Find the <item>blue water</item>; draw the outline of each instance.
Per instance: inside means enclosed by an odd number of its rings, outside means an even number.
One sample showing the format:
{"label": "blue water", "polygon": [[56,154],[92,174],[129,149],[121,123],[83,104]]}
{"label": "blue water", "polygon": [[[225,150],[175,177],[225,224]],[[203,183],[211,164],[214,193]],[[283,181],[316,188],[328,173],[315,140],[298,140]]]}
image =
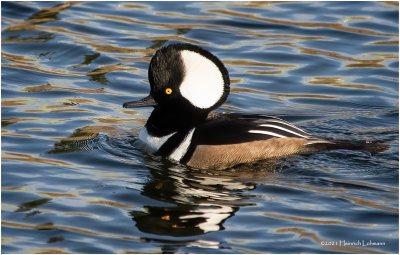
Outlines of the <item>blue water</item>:
{"label": "blue water", "polygon": [[[398,253],[399,150],[398,53],[399,10],[397,2],[74,2],[3,2],[1,6],[2,16],[2,176],[2,253],[340,253]],[[271,162],[240,166],[228,171],[198,171],[143,152],[135,146],[138,132],[151,112],[150,108],[124,109],[121,104],[148,95],[147,71],[149,60],[158,48],[173,42],[188,42],[202,46],[220,58],[228,69],[231,79],[231,94],[219,111],[269,114],[281,117],[317,136],[340,140],[381,141],[388,144],[389,149],[374,156],[366,152],[341,150],[294,156]]]}

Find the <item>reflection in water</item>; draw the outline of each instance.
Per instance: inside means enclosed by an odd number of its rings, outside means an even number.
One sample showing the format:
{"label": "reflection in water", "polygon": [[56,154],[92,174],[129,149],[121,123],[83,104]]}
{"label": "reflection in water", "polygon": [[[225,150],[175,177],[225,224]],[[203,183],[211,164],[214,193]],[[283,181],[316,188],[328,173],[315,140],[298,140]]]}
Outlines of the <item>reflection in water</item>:
{"label": "reflection in water", "polygon": [[[148,166],[151,172],[152,176],[151,180],[145,184],[141,194],[152,199],[168,203],[171,205],[144,205],[143,210],[131,211],[130,214],[138,227],[142,232],[160,235],[175,236],[190,236],[203,234],[212,231],[217,231],[223,229],[223,224],[228,218],[233,216],[239,207],[252,205],[245,202],[252,195],[246,195],[244,191],[253,190],[256,185],[250,181],[245,181],[237,178],[226,176],[219,176],[211,172],[195,172],[183,166],[177,165],[173,165],[168,161],[161,170],[160,167]],[[237,172],[236,175],[245,175],[249,172]]]}
{"label": "reflection in water", "polygon": [[2,160],[7,160],[20,161],[30,163],[37,163],[49,165],[58,166],[68,166],[72,165],[72,164],[65,161],[55,160],[38,157],[33,156],[28,154],[17,153],[11,152],[2,152]]}
{"label": "reflection in water", "polygon": [[85,60],[80,64],[75,65],[72,67],[80,67],[89,65],[95,60],[100,57],[100,53],[93,53],[95,54],[85,55]]}
{"label": "reflection in water", "polygon": [[77,3],[71,2],[68,2],[64,3],[58,4],[50,8],[45,8],[35,13],[30,17],[27,19],[31,22],[35,24],[45,23],[47,22],[54,21],[58,19],[57,15],[68,8]]}
{"label": "reflection in water", "polygon": [[[43,198],[45,199],[40,199],[32,201],[21,203],[15,211],[16,212],[23,212],[31,210],[52,200],[49,198]],[[35,212],[31,212],[30,214],[34,213]]]}
{"label": "reflection in water", "polygon": [[242,18],[247,18],[252,20],[268,22],[269,23],[284,25],[291,25],[300,27],[315,28],[333,28],[340,31],[344,31],[348,32],[364,34],[368,35],[391,36],[397,36],[397,34],[385,33],[377,32],[373,30],[365,29],[354,28],[345,26],[339,23],[315,22],[303,22],[293,21],[282,19],[276,19],[261,17],[257,15],[253,14],[249,14],[233,11],[215,9],[217,10],[208,10],[208,12],[213,13],[235,17]]}
{"label": "reflection in water", "polygon": [[[196,171],[161,158],[161,162],[154,161],[158,157],[147,155],[147,166],[151,174],[150,180],[144,184],[141,194],[149,198],[169,204],[167,205],[144,205],[142,210],[133,210],[129,213],[140,231],[153,234],[179,237],[198,235],[223,229],[223,223],[237,211],[242,206],[252,205],[245,201],[253,196],[244,193],[255,188],[255,183],[245,180],[263,177],[269,177],[271,172],[267,171],[255,172],[254,168],[248,165],[223,173],[216,171]],[[134,148],[129,146],[137,144],[136,137],[133,141],[131,137],[125,137],[125,141],[120,137],[114,140],[112,136],[99,137],[99,133],[107,130],[111,133],[117,130],[103,126],[87,126],[77,130],[69,137],[55,143],[53,149],[47,152],[48,154],[95,150],[101,148],[114,155],[126,157]],[[273,171],[275,162],[269,161],[257,164],[266,164]],[[128,140],[131,145],[127,146]]]}
{"label": "reflection in water", "polygon": [[[11,22],[13,25],[7,28],[5,31],[11,31],[32,30],[40,30],[38,26],[35,25],[39,24],[46,23],[57,20],[58,18],[58,14],[63,11],[74,5],[78,4],[78,2],[65,2],[67,3],[62,3],[49,8],[45,8],[31,15],[26,21],[17,23]],[[50,38],[49,38],[45,41],[49,40],[54,37],[50,34]],[[32,42],[32,41],[27,40],[27,41]],[[12,42],[12,39],[11,41],[8,42]],[[7,39],[10,40],[10,38]]]}
{"label": "reflection in water", "polygon": [[[47,152],[48,154],[63,153],[82,151],[89,151],[95,149],[96,149],[95,140],[91,139],[79,139],[82,134],[78,131],[73,134],[72,133],[71,137],[64,139],[54,144],[54,148]],[[91,136],[95,134],[87,133],[83,133],[83,135]],[[76,136],[76,141],[75,139]],[[68,139],[73,139],[71,140]]]}
{"label": "reflection in water", "polygon": [[61,141],[59,141],[54,144],[54,148],[47,152],[48,154],[63,153],[82,151],[89,151],[93,150],[98,149],[98,137],[100,133],[105,132],[110,134],[117,133],[118,129],[108,126],[85,126],[74,131],[69,137],[63,138],[54,138]]}
{"label": "reflection in water", "polygon": [[298,50],[302,53],[314,55],[320,55],[327,56],[353,62],[355,62],[351,64],[347,64],[346,67],[351,67],[356,68],[354,67],[361,68],[359,67],[368,68],[374,67],[377,68],[382,68],[386,66],[380,63],[385,60],[384,58],[380,59],[368,59],[368,60],[353,58],[355,57],[344,56],[336,52],[332,52],[319,50],[305,48],[301,48]]}
{"label": "reflection in water", "polygon": [[44,84],[46,85],[31,86],[23,88],[23,91],[28,92],[34,92],[53,91],[61,91],[74,92],[78,92],[88,94],[92,94],[90,93],[97,94],[112,94],[112,92],[107,92],[103,90],[97,89],[81,89],[71,88],[56,86],[49,84]]}
{"label": "reflection in water", "polygon": [[2,43],[6,44],[7,43],[36,43],[43,42],[43,43],[51,40],[54,39],[54,34],[45,32],[41,32],[35,37],[26,37],[22,38],[18,35],[8,37],[7,39],[3,39],[2,42]]}
{"label": "reflection in water", "polygon": [[319,85],[325,85],[337,87],[349,88],[360,89],[375,90],[382,91],[383,89],[379,87],[362,84],[357,84],[345,83],[344,79],[340,77],[313,77],[309,82],[308,80],[308,84]]}

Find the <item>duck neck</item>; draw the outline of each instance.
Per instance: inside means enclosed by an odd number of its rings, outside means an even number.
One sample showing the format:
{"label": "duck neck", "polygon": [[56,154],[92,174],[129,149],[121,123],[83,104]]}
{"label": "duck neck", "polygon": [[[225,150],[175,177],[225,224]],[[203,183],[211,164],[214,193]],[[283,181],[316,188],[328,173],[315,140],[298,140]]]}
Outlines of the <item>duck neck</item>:
{"label": "duck neck", "polygon": [[174,107],[156,106],[148,120],[146,124],[146,128],[151,135],[159,137],[164,136],[171,134],[175,132],[185,132],[195,127],[204,121],[207,117],[208,111],[196,109],[188,107]]}

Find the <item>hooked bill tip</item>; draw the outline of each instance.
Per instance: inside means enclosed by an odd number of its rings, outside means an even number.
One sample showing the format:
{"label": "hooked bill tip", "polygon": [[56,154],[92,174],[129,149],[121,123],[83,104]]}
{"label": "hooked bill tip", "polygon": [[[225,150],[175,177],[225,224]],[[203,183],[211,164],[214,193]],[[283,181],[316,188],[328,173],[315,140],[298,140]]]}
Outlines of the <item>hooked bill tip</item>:
{"label": "hooked bill tip", "polygon": [[152,106],[156,106],[157,104],[153,97],[150,95],[142,99],[136,101],[126,102],[123,104],[123,108],[127,108],[142,107]]}
{"label": "hooked bill tip", "polygon": [[130,106],[130,102],[127,102],[123,103],[123,108],[132,108]]}

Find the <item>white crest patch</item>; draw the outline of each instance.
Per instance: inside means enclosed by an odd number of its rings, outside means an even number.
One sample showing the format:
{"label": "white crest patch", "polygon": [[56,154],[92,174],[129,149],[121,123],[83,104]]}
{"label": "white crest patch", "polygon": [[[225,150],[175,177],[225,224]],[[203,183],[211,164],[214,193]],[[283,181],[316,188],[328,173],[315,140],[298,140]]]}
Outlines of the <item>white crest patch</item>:
{"label": "white crest patch", "polygon": [[185,70],[185,75],[182,83],[180,86],[180,91],[183,97],[190,101],[196,107],[205,109],[210,107],[217,103],[222,96],[224,91],[224,81],[221,72],[215,63],[198,53],[187,50],[182,50],[181,55]]}
{"label": "white crest patch", "polygon": [[164,136],[160,137],[152,136],[149,134],[146,127],[143,127],[140,132],[139,135],[139,140],[146,144],[147,149],[153,152],[156,152],[170,137],[176,133],[175,131],[174,133]]}

